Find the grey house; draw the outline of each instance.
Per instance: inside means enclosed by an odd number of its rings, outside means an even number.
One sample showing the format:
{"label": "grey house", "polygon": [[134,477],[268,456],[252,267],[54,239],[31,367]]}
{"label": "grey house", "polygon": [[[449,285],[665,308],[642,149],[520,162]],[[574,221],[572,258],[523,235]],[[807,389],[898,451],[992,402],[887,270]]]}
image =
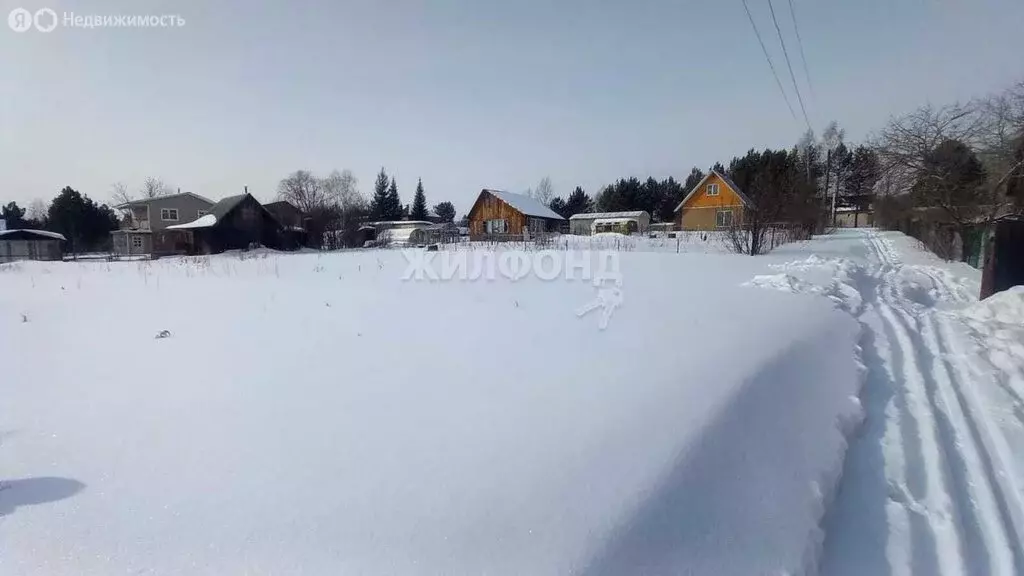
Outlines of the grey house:
{"label": "grey house", "polygon": [[122,212],[123,216],[120,228],[111,233],[114,253],[121,255],[168,255],[185,253],[187,247],[181,244],[181,237],[166,229],[170,226],[191,222],[208,213],[214,204],[211,200],[190,192],[186,192],[152,198],[136,200],[114,207]]}
{"label": "grey house", "polygon": [[63,246],[65,242],[65,237],[58,233],[41,230],[17,229],[13,230],[0,230],[0,263],[4,263],[22,260],[61,260],[63,256]]}

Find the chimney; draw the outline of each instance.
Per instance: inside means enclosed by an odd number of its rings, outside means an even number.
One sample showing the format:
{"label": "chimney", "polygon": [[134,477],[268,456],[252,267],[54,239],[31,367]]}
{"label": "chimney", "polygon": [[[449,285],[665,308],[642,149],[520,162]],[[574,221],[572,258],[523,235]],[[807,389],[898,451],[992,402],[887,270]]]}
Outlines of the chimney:
{"label": "chimney", "polygon": [[247,194],[248,194],[248,189],[247,185],[245,186],[244,187],[244,193]]}

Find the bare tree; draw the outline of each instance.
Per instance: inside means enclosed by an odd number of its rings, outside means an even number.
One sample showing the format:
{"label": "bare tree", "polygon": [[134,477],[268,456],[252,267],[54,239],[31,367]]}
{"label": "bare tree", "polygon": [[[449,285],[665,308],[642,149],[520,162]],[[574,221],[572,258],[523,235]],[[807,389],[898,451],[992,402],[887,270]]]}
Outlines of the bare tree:
{"label": "bare tree", "polygon": [[143,198],[154,198],[169,194],[169,189],[161,179],[153,177],[147,177],[144,182],[142,187],[140,190],[140,196]]}
{"label": "bare tree", "polygon": [[26,212],[27,218],[39,222],[43,221],[47,216],[47,204],[42,199],[36,198],[31,201]]}
{"label": "bare tree", "polygon": [[983,127],[983,119],[976,102],[965,104],[959,103],[938,107],[929,104],[902,116],[892,118],[874,140],[873,145],[879,156],[881,172],[897,193],[909,191],[925,169],[926,158],[944,141],[955,140],[971,145],[975,144]]}
{"label": "bare tree", "polygon": [[832,150],[845,141],[845,130],[840,128],[837,121],[833,120],[828,125],[822,134],[822,143],[825,148]]}
{"label": "bare tree", "polygon": [[540,181],[537,186],[533,191],[533,198],[545,206],[549,205],[554,196],[553,186],[549,177],[543,177]]}
{"label": "bare tree", "polygon": [[356,209],[361,210],[367,208],[367,200],[363,197],[358,188],[358,180],[350,170],[346,169],[340,172],[333,170],[327,177],[322,180],[321,184],[327,197],[328,201],[338,206],[343,213]]}
{"label": "bare tree", "polygon": [[127,185],[122,182],[117,182],[111,185],[112,192],[111,190],[112,205],[115,206],[122,205],[132,201],[133,199],[132,195],[129,193]]}
{"label": "bare tree", "polygon": [[304,170],[298,170],[279,182],[277,191],[279,199],[288,201],[300,210],[308,214],[324,209],[330,205],[330,199],[323,185],[323,181],[315,177],[311,172]]}
{"label": "bare tree", "polygon": [[1017,157],[1024,134],[1024,82],[1020,82],[1006,91],[983,100],[979,105],[981,121],[977,146],[978,155],[990,175],[1000,187],[1004,175],[1008,178],[1020,168],[1020,161]]}
{"label": "bare tree", "polygon": [[307,233],[313,246],[322,246],[327,232],[333,229],[333,223],[338,219],[338,211],[322,179],[315,177],[311,172],[304,170],[298,170],[279,182],[277,191],[279,199],[287,201],[304,213],[306,220]]}

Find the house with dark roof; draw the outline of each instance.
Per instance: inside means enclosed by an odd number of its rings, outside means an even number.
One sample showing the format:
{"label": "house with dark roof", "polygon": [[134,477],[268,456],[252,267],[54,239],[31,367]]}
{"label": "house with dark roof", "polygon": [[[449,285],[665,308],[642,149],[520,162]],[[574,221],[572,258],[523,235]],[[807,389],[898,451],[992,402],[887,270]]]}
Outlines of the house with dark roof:
{"label": "house with dark roof", "polygon": [[262,204],[283,226],[289,229],[305,229],[306,215],[298,208],[288,201],[283,200]]}
{"label": "house with dark roof", "polygon": [[111,232],[113,251],[121,255],[153,255],[157,256],[184,253],[185,248],[181,243],[178,235],[166,232],[168,227],[191,221],[206,214],[215,203],[211,200],[190,192],[179,193],[131,201],[114,207],[122,216],[119,229]]}
{"label": "house with dark roof", "polygon": [[263,204],[264,208],[272,214],[284,228],[284,233],[282,239],[282,248],[292,249],[310,245],[308,225],[311,219],[300,209],[288,201],[282,200]]}
{"label": "house with dark roof", "polygon": [[712,170],[689,192],[675,209],[677,229],[693,231],[711,231],[728,229],[742,224],[745,212],[755,206],[753,202],[728,176]]}
{"label": "house with dark roof", "polygon": [[245,249],[257,246],[276,248],[283,248],[284,227],[274,216],[249,193],[223,198],[212,206],[208,213],[191,222],[170,226],[167,229],[176,233],[186,247],[186,254],[213,254],[235,249]]}
{"label": "house with dark roof", "polygon": [[528,196],[496,190],[483,189],[468,214],[470,239],[475,240],[520,240],[560,231],[566,219],[538,201]]}

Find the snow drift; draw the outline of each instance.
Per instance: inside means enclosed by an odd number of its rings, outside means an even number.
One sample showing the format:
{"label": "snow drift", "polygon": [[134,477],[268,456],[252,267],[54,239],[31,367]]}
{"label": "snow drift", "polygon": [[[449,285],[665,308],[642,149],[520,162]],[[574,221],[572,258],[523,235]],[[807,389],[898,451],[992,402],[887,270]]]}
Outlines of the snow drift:
{"label": "snow drift", "polygon": [[603,332],[592,317],[576,318],[575,309],[595,295],[589,282],[524,280],[401,282],[405,261],[399,252],[170,259],[141,263],[23,263],[0,270],[0,345],[7,369],[0,383],[0,515],[0,574],[233,574],[237,573],[564,574],[680,573],[744,574],[813,571],[824,507],[842,465],[846,433],[858,415],[857,323],[827,300],[739,286],[764,270],[763,262],[733,255],[621,253],[624,303]]}

